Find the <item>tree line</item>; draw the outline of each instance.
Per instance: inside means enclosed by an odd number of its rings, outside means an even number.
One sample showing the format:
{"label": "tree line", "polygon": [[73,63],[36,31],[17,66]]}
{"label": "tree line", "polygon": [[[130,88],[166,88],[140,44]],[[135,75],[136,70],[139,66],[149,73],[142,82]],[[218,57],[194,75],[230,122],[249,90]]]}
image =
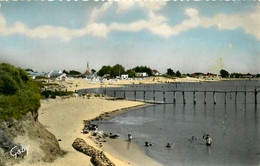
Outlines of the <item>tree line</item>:
{"label": "tree line", "polygon": [[126,69],[122,66],[123,65],[117,64],[113,66],[102,66],[102,67],[97,73],[97,75],[102,77],[106,75],[106,74],[110,76],[112,78],[116,78],[114,77],[119,76],[123,74],[128,74],[129,77],[135,77],[136,73],[139,72],[146,72],[149,76],[153,76],[154,74],[152,69],[146,66],[138,66],[134,68],[128,70],[124,70]]}
{"label": "tree line", "polygon": [[[147,73],[148,76],[154,76],[155,74],[153,70],[150,67],[146,66],[137,66],[134,68],[126,70],[122,65],[118,64],[117,64],[113,66],[107,65],[102,66],[100,70],[96,71],[95,69],[91,69],[91,73],[94,74],[95,72],[98,76],[102,77],[106,76],[111,78],[115,78],[123,74],[128,74],[129,77],[135,77],[137,72],[143,72]],[[243,78],[247,76],[250,77],[260,78],[260,74],[258,74],[252,75],[248,73],[246,76],[246,74],[238,73],[230,73],[226,70],[225,69],[221,69],[219,72],[219,75],[223,78]],[[167,71],[163,76],[174,77],[183,77],[191,75],[189,74],[182,74],[178,69],[175,73],[174,70],[172,68],[168,68]],[[81,76],[84,75],[80,72],[75,70],[71,70],[69,71],[63,70],[63,73],[67,74],[69,76]],[[199,72],[194,73],[197,75],[203,75],[203,73]],[[26,71],[34,71],[31,69],[26,69]]]}

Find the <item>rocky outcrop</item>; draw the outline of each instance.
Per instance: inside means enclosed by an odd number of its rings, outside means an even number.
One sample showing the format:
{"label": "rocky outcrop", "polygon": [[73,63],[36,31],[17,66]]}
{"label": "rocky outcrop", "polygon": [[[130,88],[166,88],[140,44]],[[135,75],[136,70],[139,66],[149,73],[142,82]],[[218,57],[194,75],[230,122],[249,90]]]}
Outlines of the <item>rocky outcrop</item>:
{"label": "rocky outcrop", "polygon": [[99,166],[115,166],[115,164],[110,161],[103,152],[104,151],[100,151],[89,145],[82,139],[80,138],[76,138],[72,145],[75,149],[91,157],[91,160],[94,165]]}
{"label": "rocky outcrop", "polygon": [[[14,145],[23,145],[28,146],[29,150],[29,154],[34,160],[30,162],[38,162],[41,160],[47,162],[51,162],[55,160],[59,156],[63,155],[65,153],[60,148],[57,140],[55,136],[43,127],[43,125],[38,122],[37,114],[33,114],[29,111],[21,120],[11,119],[4,120],[0,120],[0,165],[4,165],[8,162],[8,165],[12,165],[22,160],[21,157],[16,158],[10,154],[10,150],[16,146]],[[25,153],[25,151],[20,150],[20,154],[22,151],[24,155]],[[23,155],[19,155],[23,157]]]}

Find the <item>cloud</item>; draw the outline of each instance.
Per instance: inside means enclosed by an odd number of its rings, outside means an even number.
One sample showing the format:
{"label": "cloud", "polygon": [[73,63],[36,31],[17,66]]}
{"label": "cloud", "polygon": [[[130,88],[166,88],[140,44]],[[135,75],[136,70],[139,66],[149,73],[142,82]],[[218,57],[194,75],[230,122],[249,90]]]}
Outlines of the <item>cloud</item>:
{"label": "cloud", "polygon": [[150,10],[155,11],[161,10],[165,5],[166,7],[166,1],[160,0],[162,1],[138,1],[142,7],[143,6],[144,6]]}
{"label": "cloud", "polygon": [[[13,26],[7,27],[5,18],[0,12],[0,35],[21,34],[33,38],[38,38],[43,39],[53,37],[61,38],[64,41],[69,41],[73,38],[77,37],[81,37],[85,35],[89,35],[106,38],[111,31],[138,32],[143,30],[147,30],[156,35],[161,36],[166,38],[172,36],[178,35],[182,32],[201,27],[204,28],[209,28],[213,26],[217,26],[219,30],[227,29],[228,30],[233,30],[237,28],[241,28],[244,29],[245,33],[255,36],[257,40],[260,40],[260,26],[259,22],[260,18],[260,5],[257,6],[255,10],[247,13],[227,14],[220,14],[210,17],[200,16],[199,11],[193,8],[188,8],[184,11],[188,18],[184,20],[179,24],[171,27],[167,22],[168,18],[159,14],[155,11],[161,10],[166,5],[166,1],[159,1],[147,2],[143,1],[131,2],[123,2],[125,1],[115,2],[112,1],[103,3],[99,8],[94,8],[90,14],[90,18],[88,24],[81,29],[69,29],[65,27],[61,27],[48,25],[41,26],[31,29],[23,23],[18,21]],[[110,24],[101,23],[97,23],[96,19],[106,13],[113,3],[117,3],[117,12],[127,10],[135,4],[137,3],[140,7],[147,9],[148,19],[146,20],[139,20],[126,24],[114,22]]]}
{"label": "cloud", "polygon": [[96,17],[100,16],[101,15],[106,11],[107,11],[107,10],[111,5],[112,7],[113,1],[109,1],[104,3],[103,3],[101,7],[97,8],[94,8],[91,13],[90,16],[90,21],[88,22],[92,23],[95,22]]}
{"label": "cloud", "polygon": [[165,7],[167,2],[165,1],[119,1],[117,2],[118,6],[117,13],[121,13],[120,12],[128,10],[135,5],[140,6],[142,8],[144,8],[150,11],[157,11],[163,9],[163,7]]}
{"label": "cloud", "polygon": [[126,10],[130,9],[132,6],[136,4],[136,2],[134,1],[118,1],[117,5],[118,3],[118,7],[116,12],[119,13]]}
{"label": "cloud", "polygon": [[260,40],[260,6],[259,4],[255,10],[249,13],[242,13],[230,15],[224,14],[219,14],[212,18],[205,17],[201,17],[199,26],[206,28],[208,28],[215,25],[217,26],[219,30],[227,29],[228,30],[233,30],[237,28],[241,28],[246,32],[244,33],[249,34],[255,36],[257,40]]}

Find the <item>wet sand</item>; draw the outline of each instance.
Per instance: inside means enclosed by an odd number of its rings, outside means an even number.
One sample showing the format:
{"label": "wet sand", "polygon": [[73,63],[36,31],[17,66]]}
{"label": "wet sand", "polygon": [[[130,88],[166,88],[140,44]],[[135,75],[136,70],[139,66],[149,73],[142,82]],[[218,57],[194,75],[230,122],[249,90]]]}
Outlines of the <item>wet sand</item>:
{"label": "wet sand", "polygon": [[114,154],[125,161],[132,165],[137,166],[142,166],[146,165],[153,166],[162,166],[162,165],[156,162],[146,155],[144,151],[138,146],[138,144],[132,141],[123,140],[119,139],[109,139],[107,143],[105,144],[104,145],[105,149],[110,153]]}

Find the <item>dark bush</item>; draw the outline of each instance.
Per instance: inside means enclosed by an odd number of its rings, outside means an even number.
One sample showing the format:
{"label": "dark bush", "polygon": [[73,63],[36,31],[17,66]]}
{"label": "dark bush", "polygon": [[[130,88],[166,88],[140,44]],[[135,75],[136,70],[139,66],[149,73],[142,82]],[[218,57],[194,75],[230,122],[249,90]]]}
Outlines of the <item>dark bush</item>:
{"label": "dark bush", "polygon": [[10,74],[3,72],[5,71],[0,71],[0,93],[7,95],[11,95],[16,93],[19,88],[19,86],[17,82],[11,77],[13,76],[10,76]]}
{"label": "dark bush", "polygon": [[30,111],[32,112],[36,112],[40,106],[40,102],[39,83],[35,82],[36,81],[31,80],[27,73],[23,69],[17,68],[9,64],[3,63],[1,63],[0,66],[0,119],[13,118],[19,119],[28,112]]}
{"label": "dark bush", "polygon": [[51,94],[51,98],[54,99],[56,98],[56,95],[55,94]]}

